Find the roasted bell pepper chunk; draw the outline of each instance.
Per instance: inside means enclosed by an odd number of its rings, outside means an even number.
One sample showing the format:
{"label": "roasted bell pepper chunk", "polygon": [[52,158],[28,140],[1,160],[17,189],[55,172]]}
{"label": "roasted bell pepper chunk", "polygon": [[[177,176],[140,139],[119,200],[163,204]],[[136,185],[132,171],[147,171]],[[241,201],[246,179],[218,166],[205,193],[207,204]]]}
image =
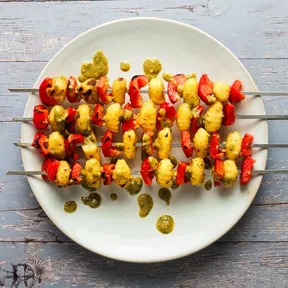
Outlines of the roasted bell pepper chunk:
{"label": "roasted bell pepper chunk", "polygon": [[173,104],[179,101],[181,97],[182,97],[180,93],[179,93],[184,84],[186,80],[186,76],[183,74],[177,74],[172,77],[172,78],[168,83],[167,89],[167,93],[170,100],[172,104]]}
{"label": "roasted bell pepper chunk", "polygon": [[150,164],[149,157],[145,159],[144,159],[141,166],[141,175],[145,184],[148,186],[150,186],[154,177],[154,169]]}
{"label": "roasted bell pepper chunk", "polygon": [[109,86],[108,79],[106,76],[104,76],[100,78],[97,83],[97,92],[101,100],[104,104],[108,104],[112,101],[112,97],[107,91]]}
{"label": "roasted bell pepper chunk", "polygon": [[224,170],[224,161],[220,159],[216,159],[214,163],[212,171],[214,182],[214,186],[220,186],[221,180],[223,179],[225,171]]}
{"label": "roasted bell pepper chunk", "polygon": [[106,185],[110,185],[112,183],[113,179],[113,171],[115,168],[115,164],[108,163],[104,163],[102,169],[101,176],[103,180],[103,184]]}
{"label": "roasted bell pepper chunk", "polygon": [[250,134],[246,133],[243,138],[242,141],[241,148],[241,152],[242,156],[251,156],[252,154],[252,150],[251,145],[254,139],[254,136]]}
{"label": "roasted bell pepper chunk", "polygon": [[105,122],[103,118],[104,116],[104,111],[105,111],[103,106],[100,104],[96,104],[98,105],[95,105],[94,111],[92,116],[91,119],[92,123],[97,126],[104,126]]}
{"label": "roasted bell pepper chunk", "polygon": [[78,84],[76,78],[74,76],[70,76],[68,80],[66,94],[67,100],[71,103],[75,103],[80,101],[77,96],[77,88]]}
{"label": "roasted bell pepper chunk", "polygon": [[72,107],[73,106],[69,106],[67,109],[68,114],[65,122],[65,126],[68,132],[73,134],[74,133],[75,133],[76,118],[77,110]]}
{"label": "roasted bell pepper chunk", "polygon": [[234,105],[229,102],[228,102],[224,105],[223,110],[224,116],[222,124],[225,126],[229,126],[233,124],[234,124],[235,120],[235,109]]}
{"label": "roasted bell pepper chunk", "polygon": [[44,79],[40,85],[39,90],[39,95],[41,100],[43,104],[49,106],[53,106],[57,104],[57,101],[53,98],[49,96],[47,92],[47,88],[51,88],[53,83],[53,79],[48,77]]}
{"label": "roasted bell pepper chunk", "polygon": [[140,94],[140,89],[147,85],[149,81],[148,77],[144,75],[136,75],[132,77],[132,78],[129,85],[129,89],[128,93],[130,97],[130,101],[133,108],[141,108],[143,104],[143,100],[141,95]]}
{"label": "roasted bell pepper chunk", "polygon": [[42,175],[42,178],[46,181],[54,182],[55,181],[57,172],[60,165],[60,162],[54,158],[50,157],[46,157],[48,158],[45,158],[42,164],[42,168],[41,170],[46,172],[46,175]]}
{"label": "roasted bell pepper chunk", "polygon": [[123,111],[122,128],[123,133],[130,130],[135,130],[137,125],[137,121],[136,117],[138,117],[134,115],[132,111],[132,105],[129,103],[127,103],[124,107]]}
{"label": "roasted bell pepper chunk", "polygon": [[36,105],[33,110],[33,119],[34,125],[37,130],[43,130],[47,128],[49,124],[48,118],[49,114],[48,110],[45,106],[41,105]]}
{"label": "roasted bell pepper chunk", "polygon": [[154,150],[153,145],[153,133],[151,132],[146,132],[148,133],[143,133],[142,138],[142,149],[141,154],[142,160],[150,156],[152,156]]}
{"label": "roasted bell pepper chunk", "polygon": [[213,82],[208,78],[207,74],[203,74],[200,79],[199,81],[198,92],[200,98],[204,103],[208,104],[214,102],[216,101],[216,98],[215,99],[215,101],[213,101],[214,98],[212,98],[213,92]]}
{"label": "roasted bell pepper chunk", "polygon": [[41,156],[46,157],[49,153],[48,149],[47,148],[48,142],[48,138],[45,134],[41,132],[37,132],[34,136],[33,142],[32,145]]}
{"label": "roasted bell pepper chunk", "polygon": [[236,80],[231,86],[230,89],[230,93],[229,100],[232,102],[239,102],[245,99],[245,95],[241,92],[242,82],[240,80]]}
{"label": "roasted bell pepper chunk", "polygon": [[177,118],[177,112],[173,105],[171,103],[165,102],[161,104],[160,103],[159,109],[157,115],[157,119],[156,126],[158,130],[160,130],[166,127],[172,127],[174,122]]}
{"label": "roasted bell pepper chunk", "polygon": [[83,135],[79,134],[70,134],[66,140],[65,141],[65,148],[67,156],[71,157],[73,160],[77,160],[79,159],[79,155],[75,151],[77,143],[78,144],[83,144],[85,139]]}
{"label": "roasted bell pepper chunk", "polygon": [[192,116],[193,116],[191,120],[191,133],[194,134],[196,133],[201,126],[202,124],[200,120],[201,120],[201,115],[202,115],[204,111],[204,107],[201,105],[200,105],[193,109]]}
{"label": "roasted bell pepper chunk", "polygon": [[116,147],[113,146],[113,139],[112,141],[113,133],[109,130],[107,130],[104,135],[102,141],[102,152],[105,157],[115,157],[119,155],[120,154],[120,150],[119,152]]}
{"label": "roasted bell pepper chunk", "polygon": [[189,165],[189,163],[180,161],[181,162],[178,162],[177,170],[176,183],[177,185],[181,185],[185,183],[188,183],[189,181],[189,179],[185,177],[186,173],[186,169]]}
{"label": "roasted bell pepper chunk", "polygon": [[181,131],[181,143],[182,149],[184,153],[187,158],[192,156],[193,152],[191,137],[191,136],[189,131]]}
{"label": "roasted bell pepper chunk", "polygon": [[210,143],[210,156],[213,160],[214,159],[220,158],[225,154],[219,150],[220,140],[220,136],[218,132],[214,132],[211,136]]}
{"label": "roasted bell pepper chunk", "polygon": [[252,174],[253,167],[255,162],[255,160],[249,156],[247,156],[244,160],[241,167],[240,179],[240,183],[241,185],[245,185],[248,184],[251,178]]}
{"label": "roasted bell pepper chunk", "polygon": [[73,182],[73,184],[80,184],[78,183],[82,182],[82,180],[81,173],[82,169],[81,165],[77,162],[74,162],[71,168],[70,177],[70,178]]}

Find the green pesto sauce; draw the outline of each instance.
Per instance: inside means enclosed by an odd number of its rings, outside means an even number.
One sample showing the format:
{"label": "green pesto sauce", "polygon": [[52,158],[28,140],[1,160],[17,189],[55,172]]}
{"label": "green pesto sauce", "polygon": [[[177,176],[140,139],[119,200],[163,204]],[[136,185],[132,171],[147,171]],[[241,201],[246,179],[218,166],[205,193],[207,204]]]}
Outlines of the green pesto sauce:
{"label": "green pesto sauce", "polygon": [[134,195],[138,194],[141,190],[143,185],[143,181],[141,177],[135,177],[133,178],[132,178],[131,182],[126,188],[126,189],[129,193],[130,195]]}
{"label": "green pesto sauce", "polygon": [[122,61],[120,64],[120,67],[121,71],[126,72],[128,72],[129,71],[131,66],[130,67],[130,63],[126,61]]}
{"label": "green pesto sauce", "polygon": [[166,202],[167,205],[170,205],[171,193],[169,189],[165,188],[160,188],[162,189],[159,189],[158,193],[158,197],[165,202]]}
{"label": "green pesto sauce", "polygon": [[159,73],[160,73],[162,69],[162,65],[160,61],[158,59],[154,58],[147,58],[143,63],[143,69],[145,74],[149,79],[150,80],[157,77]]}
{"label": "green pesto sauce", "polygon": [[98,208],[101,204],[101,196],[97,193],[92,193],[86,197],[81,197],[81,199],[83,203],[84,204],[90,207],[91,208]]}
{"label": "green pesto sauce", "polygon": [[105,76],[108,74],[109,70],[108,64],[108,60],[101,50],[98,50],[94,56],[92,62],[90,62],[82,63],[81,69],[81,73],[78,79],[81,82],[83,82],[90,78],[93,78],[98,79],[103,76]]}
{"label": "green pesto sauce", "polygon": [[163,72],[162,74],[162,78],[166,81],[168,82],[172,79],[173,75],[172,73],[167,72]]}
{"label": "green pesto sauce", "polygon": [[208,182],[207,180],[205,184],[205,189],[207,190],[211,190],[212,186],[212,182],[209,178]]}
{"label": "green pesto sauce", "polygon": [[159,217],[156,224],[156,227],[159,232],[163,234],[168,234],[172,232],[174,228],[174,222],[173,218],[169,215],[163,215]]}
{"label": "green pesto sauce", "polygon": [[118,197],[116,193],[112,193],[110,196],[110,198],[112,201],[116,201]]}
{"label": "green pesto sauce", "polygon": [[138,199],[139,209],[139,216],[143,218],[147,216],[150,212],[154,205],[152,197],[148,194],[146,193],[139,195]]}
{"label": "green pesto sauce", "polygon": [[65,201],[64,207],[64,211],[67,213],[72,213],[76,211],[77,207],[77,205],[75,201],[67,201],[66,203]]}

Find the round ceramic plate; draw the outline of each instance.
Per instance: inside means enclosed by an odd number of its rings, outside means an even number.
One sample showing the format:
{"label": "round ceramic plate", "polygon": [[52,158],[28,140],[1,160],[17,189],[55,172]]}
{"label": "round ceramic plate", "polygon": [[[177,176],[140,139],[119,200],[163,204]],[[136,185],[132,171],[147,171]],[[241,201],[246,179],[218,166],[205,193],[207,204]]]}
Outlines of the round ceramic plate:
{"label": "round ceramic plate", "polygon": [[[79,186],[60,189],[51,184],[43,182],[41,177],[30,177],[29,182],[38,201],[48,216],[68,237],[89,250],[116,259],[134,262],[156,262],[178,258],[195,252],[214,242],[227,232],[241,217],[248,208],[256,194],[262,179],[260,176],[255,178],[245,187],[240,187],[238,182],[232,189],[213,188],[209,191],[186,184],[173,192],[170,207],[158,198],[158,187],[155,183],[149,188],[144,186],[141,193],[147,192],[153,197],[154,206],[147,218],[139,218],[138,211],[137,196],[130,196],[127,192],[113,185],[99,189],[102,200],[101,206],[94,210],[82,204],[81,197],[89,193]],[[57,53],[41,73],[34,87],[39,87],[42,79],[48,76],[65,75],[79,75],[81,62],[90,61],[97,50],[101,49],[109,60],[109,79],[115,79],[118,75],[130,79],[133,75],[142,73],[142,62],[148,57],[155,57],[161,60],[164,70],[175,74],[196,72],[198,80],[202,73],[207,73],[213,81],[220,80],[231,83],[236,79],[241,79],[245,90],[256,90],[256,86],[248,72],[236,57],[224,46],[206,33],[185,24],[162,19],[144,18],[137,18],[111,22],[92,29],[77,37]],[[255,143],[267,143],[267,127],[266,122],[238,120],[231,128],[222,128],[223,137],[233,130],[239,131],[243,136],[246,131],[255,135]],[[265,114],[261,97],[248,97],[236,106],[237,114]],[[42,159],[31,149],[23,149],[23,161],[25,170],[40,170]],[[174,218],[175,224],[174,231],[167,235],[160,234],[156,228],[156,219],[163,214],[169,214]],[[255,169],[264,169],[267,157],[266,151],[254,151]],[[23,123],[22,142],[31,142],[36,129],[31,125]],[[41,103],[38,97],[31,94],[26,107],[24,117],[31,117],[34,105]],[[66,200],[75,200],[79,206],[74,214],[66,214],[62,208]],[[123,60],[130,61],[132,69],[127,73],[121,72],[118,64]],[[141,164],[140,150],[136,159],[129,162],[133,169],[139,169]],[[186,160],[180,148],[173,148],[171,154],[181,160]],[[109,195],[114,192],[118,194],[118,201],[111,201]],[[174,128],[174,142],[179,142],[179,132]],[[103,131],[99,131],[98,136],[103,135]]]}

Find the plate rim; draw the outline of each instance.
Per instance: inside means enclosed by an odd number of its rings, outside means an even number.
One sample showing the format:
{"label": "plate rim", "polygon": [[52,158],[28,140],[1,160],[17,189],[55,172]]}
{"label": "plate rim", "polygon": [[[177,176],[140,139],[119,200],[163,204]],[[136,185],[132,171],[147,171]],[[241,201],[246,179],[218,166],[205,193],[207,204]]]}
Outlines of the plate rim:
{"label": "plate rim", "polygon": [[[56,227],[67,237],[80,246],[92,252],[105,257],[123,262],[138,263],[159,263],[179,259],[196,253],[213,244],[222,237],[234,227],[248,210],[259,191],[260,186],[262,182],[263,176],[259,176],[260,181],[255,194],[251,199],[246,209],[244,209],[239,218],[226,228],[224,232],[216,236],[198,247],[198,249],[188,250],[184,250],[180,253],[172,255],[150,259],[137,259],[129,257],[122,258],[117,255],[112,256],[104,251],[99,251],[88,246],[76,237],[73,237],[66,231],[65,226],[62,226],[45,207],[44,203],[40,199],[34,192],[32,180],[29,176],[27,179],[34,196],[46,214]],[[144,21],[167,22],[184,27],[188,28],[197,32],[214,41],[224,49],[225,49],[228,54],[233,57],[247,74],[253,86],[255,91],[259,91],[254,80],[245,66],[235,54],[221,42],[206,32],[194,26],[179,21],[156,17],[133,17],[129,18],[126,18],[114,20],[95,26],[87,30],[73,38],[56,53],[45,66],[36,80],[32,88],[38,88],[36,84],[41,78],[42,73],[46,70],[50,63],[68,46],[81,37],[95,30],[122,22]],[[267,121],[263,121],[264,125],[266,142],[268,143],[268,126]],[[24,169],[26,172],[26,163],[24,153],[24,149],[21,149],[21,155]],[[30,98],[34,97],[31,93],[28,98],[25,106],[23,115],[25,116]],[[267,164],[268,151],[265,149],[263,157],[265,164],[265,169]],[[25,126],[23,122],[21,129],[21,138],[23,138]],[[265,107],[262,98],[260,102],[264,113],[266,115]]]}

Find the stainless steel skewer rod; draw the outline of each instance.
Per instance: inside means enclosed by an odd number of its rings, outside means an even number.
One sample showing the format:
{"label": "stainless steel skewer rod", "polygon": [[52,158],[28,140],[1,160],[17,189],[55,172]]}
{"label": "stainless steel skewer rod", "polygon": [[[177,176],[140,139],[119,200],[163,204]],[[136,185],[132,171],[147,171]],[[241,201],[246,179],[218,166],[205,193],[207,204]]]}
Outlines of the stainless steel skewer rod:
{"label": "stainless steel skewer rod", "polygon": [[[288,115],[236,115],[236,119],[247,119],[266,120],[288,120]],[[9,121],[7,122],[28,122],[33,121],[33,118],[31,117],[15,117],[17,118],[13,118]]]}
{"label": "stainless steel skewer rod", "polygon": [[[288,92],[286,91],[242,91],[242,93],[246,95],[265,96],[288,96]],[[11,88],[7,90],[11,91],[9,92],[13,92],[26,93],[24,92],[32,93],[36,93],[40,90],[36,88]],[[147,90],[143,89],[139,91],[142,93],[148,94],[150,92]],[[112,89],[108,89],[109,94],[111,91],[112,93]],[[167,93],[166,89],[162,92]]]}
{"label": "stainless steel skewer rod", "polygon": [[[270,148],[288,148],[288,143],[268,143],[266,144],[252,144],[251,147],[256,148],[263,148],[261,149]],[[17,147],[21,147],[23,148],[32,147],[32,144],[30,143],[26,143],[14,142],[16,143],[12,143]],[[172,147],[181,147],[181,143],[171,143]],[[136,147],[142,147],[142,143],[140,142],[135,144]],[[102,145],[102,142],[98,142],[95,144],[99,147],[103,146]],[[113,143],[116,144],[118,143]]]}
{"label": "stainless steel skewer rod", "polygon": [[[6,175],[16,175],[29,176],[46,175],[46,172],[44,171],[34,171],[16,170],[11,170],[7,171]],[[257,176],[257,175],[276,174],[288,174],[288,169],[267,169],[265,170],[254,170],[252,171],[252,175]],[[140,175],[140,171],[133,171],[133,170],[131,171],[133,175]],[[211,171],[209,170],[205,170],[205,174],[211,174]]]}

